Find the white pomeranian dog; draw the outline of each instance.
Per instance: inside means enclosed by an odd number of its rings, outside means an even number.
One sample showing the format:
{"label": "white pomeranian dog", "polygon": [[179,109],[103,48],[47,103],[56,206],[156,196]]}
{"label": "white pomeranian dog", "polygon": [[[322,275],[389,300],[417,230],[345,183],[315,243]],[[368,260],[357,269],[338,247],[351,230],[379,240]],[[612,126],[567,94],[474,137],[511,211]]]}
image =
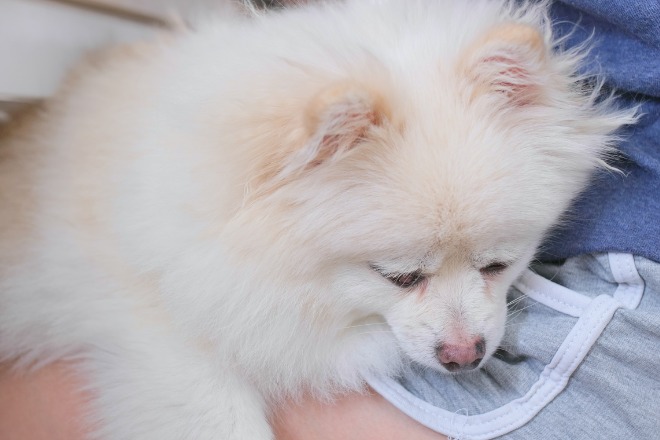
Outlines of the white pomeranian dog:
{"label": "white pomeranian dog", "polygon": [[234,17],[150,42],[121,47],[89,59],[74,70],[57,96],[4,132],[0,153],[0,358],[20,369],[37,368],[57,359],[70,360],[89,383],[94,439],[270,439],[269,409],[305,391],[319,398],[363,389],[365,376],[395,374],[408,359],[445,373],[478,368],[497,348],[504,331],[507,289],[532,258],[539,243],[611,151],[616,129],[635,120],[633,110],[618,110],[577,74],[583,52],[558,50],[547,19],[547,6],[502,1],[396,0],[349,0],[314,3],[252,17]]}

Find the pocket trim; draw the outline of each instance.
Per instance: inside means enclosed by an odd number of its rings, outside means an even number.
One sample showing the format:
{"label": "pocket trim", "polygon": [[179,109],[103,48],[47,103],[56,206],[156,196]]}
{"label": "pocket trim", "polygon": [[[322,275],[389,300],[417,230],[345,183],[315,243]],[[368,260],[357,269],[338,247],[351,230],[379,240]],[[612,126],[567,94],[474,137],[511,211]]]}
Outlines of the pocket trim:
{"label": "pocket trim", "polygon": [[645,283],[638,272],[635,263],[634,258],[631,254],[615,253],[609,253],[608,258],[612,274],[618,286],[613,296],[616,300],[620,302],[621,306],[628,309],[636,309],[639,305],[641,301],[645,287]]}
{"label": "pocket trim", "polygon": [[513,285],[518,290],[536,301],[559,312],[575,317],[580,317],[587,308],[593,299],[587,296],[574,291],[553,282],[527,269],[523,274]]}

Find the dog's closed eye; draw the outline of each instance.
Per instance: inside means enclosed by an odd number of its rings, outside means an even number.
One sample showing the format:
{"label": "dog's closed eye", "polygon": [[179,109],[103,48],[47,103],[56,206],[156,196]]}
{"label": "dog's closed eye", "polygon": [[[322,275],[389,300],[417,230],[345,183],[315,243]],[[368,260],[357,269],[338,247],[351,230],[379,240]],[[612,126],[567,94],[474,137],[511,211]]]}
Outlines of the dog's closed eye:
{"label": "dog's closed eye", "polygon": [[507,269],[511,265],[508,263],[497,261],[479,269],[482,276],[491,278],[495,277],[499,275]]}
{"label": "dog's closed eye", "polygon": [[382,276],[398,287],[403,288],[409,288],[414,287],[420,284],[426,280],[426,276],[422,272],[421,270],[417,270],[412,272],[404,273],[390,273],[386,272],[381,268],[375,265],[371,265],[371,268],[377,272]]}

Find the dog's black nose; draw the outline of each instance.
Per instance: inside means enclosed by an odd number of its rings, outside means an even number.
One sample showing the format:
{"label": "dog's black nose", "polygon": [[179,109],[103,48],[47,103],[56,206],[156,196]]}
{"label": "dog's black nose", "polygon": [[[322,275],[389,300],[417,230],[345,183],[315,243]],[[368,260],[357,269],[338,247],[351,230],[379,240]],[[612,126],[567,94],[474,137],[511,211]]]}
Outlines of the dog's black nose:
{"label": "dog's black nose", "polygon": [[437,347],[436,354],[442,366],[451,372],[472,370],[478,367],[483,358],[485,351],[485,341],[482,336],[478,336],[471,341],[467,343],[458,344],[442,343]]}

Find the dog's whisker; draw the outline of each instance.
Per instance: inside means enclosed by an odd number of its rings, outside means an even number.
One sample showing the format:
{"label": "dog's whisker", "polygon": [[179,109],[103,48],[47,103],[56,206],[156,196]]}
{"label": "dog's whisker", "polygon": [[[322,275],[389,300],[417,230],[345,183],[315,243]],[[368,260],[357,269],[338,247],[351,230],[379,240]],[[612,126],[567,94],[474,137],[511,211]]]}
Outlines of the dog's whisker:
{"label": "dog's whisker", "polygon": [[539,303],[533,303],[526,306],[512,311],[507,314],[507,318],[513,317],[518,315],[522,312],[538,304]]}
{"label": "dog's whisker", "polygon": [[507,306],[514,305],[528,298],[525,296],[521,296],[512,300],[507,303]]}
{"label": "dog's whisker", "polygon": [[539,303],[535,302],[526,306],[516,310],[516,311],[521,312],[532,307],[539,305]]}

